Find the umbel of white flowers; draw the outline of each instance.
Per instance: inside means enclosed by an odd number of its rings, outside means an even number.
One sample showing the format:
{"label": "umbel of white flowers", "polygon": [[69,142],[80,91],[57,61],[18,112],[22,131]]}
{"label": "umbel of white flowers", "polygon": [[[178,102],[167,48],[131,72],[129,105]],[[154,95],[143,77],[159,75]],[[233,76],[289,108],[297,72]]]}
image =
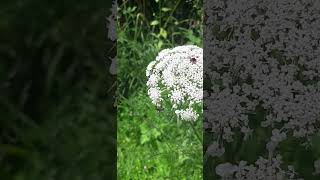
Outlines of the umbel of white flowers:
{"label": "umbel of white flowers", "polygon": [[[203,49],[193,45],[185,45],[183,46],[179,46],[172,49],[165,49],[160,52],[154,61],[150,62],[146,70],[146,75],[148,78],[147,84],[148,88],[148,94],[153,102],[157,107],[161,107],[165,102],[169,101],[172,106],[172,108],[179,119],[189,121],[195,121],[198,117],[201,110],[202,112],[203,82]],[[197,106],[200,110],[196,110]]]}

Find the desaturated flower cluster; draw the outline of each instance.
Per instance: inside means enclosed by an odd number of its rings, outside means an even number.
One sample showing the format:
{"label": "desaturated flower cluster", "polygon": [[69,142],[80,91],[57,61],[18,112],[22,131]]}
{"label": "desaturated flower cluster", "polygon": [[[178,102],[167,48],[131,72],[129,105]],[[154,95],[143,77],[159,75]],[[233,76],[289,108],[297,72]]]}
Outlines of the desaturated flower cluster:
{"label": "desaturated flower cluster", "polygon": [[108,31],[108,38],[113,41],[115,41],[117,37],[116,28],[117,23],[116,25],[117,19],[116,21],[117,15],[117,2],[118,1],[114,0],[110,11],[111,11],[111,14],[108,18],[107,16],[108,23],[107,27]]}
{"label": "desaturated flower cluster", "polygon": [[217,175],[221,176],[223,180],[231,180],[235,179],[248,180],[285,180],[283,179],[290,180],[296,180],[301,179],[296,177],[296,172],[292,166],[287,167],[288,170],[283,170],[281,167],[282,164],[281,155],[274,156],[275,157],[268,159],[261,157],[253,164],[249,164],[245,161],[241,161],[236,165],[229,163],[223,163],[218,165],[215,170]]}
{"label": "desaturated flower cluster", "polygon": [[147,84],[148,88],[148,94],[152,100],[152,103],[159,107],[163,106],[168,99],[172,105],[172,108],[179,119],[189,121],[193,121],[197,119],[199,115],[199,111],[196,110],[197,107],[202,109],[203,85],[203,49],[193,45],[185,45],[183,46],[179,46],[172,49],[165,49],[160,52],[156,58],[156,60],[151,62],[146,69],[146,75],[148,78]]}
{"label": "desaturated flower cluster", "polygon": [[258,108],[263,117],[259,123],[260,127],[272,128],[272,136],[266,146],[268,154],[274,154],[279,144],[290,136],[296,138],[305,139],[305,145],[312,145],[310,139],[319,132],[320,116],[320,50],[319,46],[320,40],[320,1],[308,0],[304,1],[294,0],[281,0],[277,1],[265,0],[214,0],[205,2],[205,20],[204,33],[205,59],[204,64],[205,79],[211,82],[212,86],[204,90],[208,94],[204,99],[205,131],[212,133],[215,139],[211,146],[208,146],[206,156],[222,156],[224,142],[233,142],[236,132],[240,132],[246,140],[254,131],[250,125],[250,115],[256,115]]}
{"label": "desaturated flower cluster", "polygon": [[[110,41],[115,41],[117,37],[116,29],[117,25],[116,23],[117,13],[117,2],[118,1],[114,0],[112,6],[110,10],[111,11],[111,15],[108,17],[107,18],[108,24],[107,22],[108,35],[108,39],[112,40]],[[117,68],[116,63],[117,65],[117,58],[115,57],[110,58],[111,62],[112,61],[110,66],[109,69],[110,74],[115,75],[117,72]]]}

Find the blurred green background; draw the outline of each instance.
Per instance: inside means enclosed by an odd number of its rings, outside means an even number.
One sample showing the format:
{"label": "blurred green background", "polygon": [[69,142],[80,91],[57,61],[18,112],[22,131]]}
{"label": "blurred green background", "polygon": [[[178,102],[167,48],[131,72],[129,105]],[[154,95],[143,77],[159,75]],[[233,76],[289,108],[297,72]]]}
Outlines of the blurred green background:
{"label": "blurred green background", "polygon": [[[174,0],[134,0],[130,1],[118,1],[117,46],[118,69],[117,82],[118,111],[117,116],[118,121],[117,136],[117,153],[118,158],[117,169],[118,179],[168,179],[172,180],[197,179],[202,179],[202,120],[197,121],[193,128],[187,123],[177,121],[175,115],[171,110],[165,108],[159,111],[155,108],[147,94],[147,89],[146,85],[147,79],[145,73],[147,65],[156,58],[157,53],[166,48],[174,47],[179,45],[192,44],[202,47],[202,1],[198,0],[190,1]],[[201,135],[201,139],[197,139],[195,132]]]}
{"label": "blurred green background", "polygon": [[116,159],[116,120],[113,96],[114,89],[110,88],[115,81],[115,77],[109,75],[108,68],[111,62],[107,57],[113,57],[116,53],[113,42],[107,40],[106,17],[110,15],[111,1],[95,0],[91,1],[77,0],[64,1],[32,0],[25,1],[17,0],[2,0],[0,4],[0,62],[0,180],[89,180],[115,179],[116,173],[115,163]]}

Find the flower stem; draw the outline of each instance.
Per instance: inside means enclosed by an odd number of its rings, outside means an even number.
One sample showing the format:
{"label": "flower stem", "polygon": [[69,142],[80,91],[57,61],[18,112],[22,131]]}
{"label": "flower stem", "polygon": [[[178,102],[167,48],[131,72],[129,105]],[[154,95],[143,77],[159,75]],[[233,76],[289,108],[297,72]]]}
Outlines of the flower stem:
{"label": "flower stem", "polygon": [[189,124],[194,132],[198,140],[199,140],[200,144],[202,144],[202,139],[197,131],[194,126],[194,123],[193,123],[189,121],[188,120]]}

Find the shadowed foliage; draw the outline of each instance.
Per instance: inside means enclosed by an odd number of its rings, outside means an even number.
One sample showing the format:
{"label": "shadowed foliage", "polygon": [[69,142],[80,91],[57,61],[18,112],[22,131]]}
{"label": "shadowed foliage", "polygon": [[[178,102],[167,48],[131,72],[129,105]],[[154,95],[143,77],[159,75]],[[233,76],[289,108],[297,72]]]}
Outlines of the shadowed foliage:
{"label": "shadowed foliage", "polygon": [[111,2],[98,0],[92,1],[55,1],[41,0],[21,1],[15,0],[13,1],[1,1],[0,6],[0,28],[2,35],[0,39],[0,56],[1,60],[0,71],[0,117],[0,178],[8,180],[61,179],[75,180],[88,179],[97,180],[115,178],[115,131],[116,127],[113,103],[113,89],[110,89],[115,79],[108,74],[109,61],[106,56],[114,56],[113,42],[107,40],[106,17],[110,14]]}

